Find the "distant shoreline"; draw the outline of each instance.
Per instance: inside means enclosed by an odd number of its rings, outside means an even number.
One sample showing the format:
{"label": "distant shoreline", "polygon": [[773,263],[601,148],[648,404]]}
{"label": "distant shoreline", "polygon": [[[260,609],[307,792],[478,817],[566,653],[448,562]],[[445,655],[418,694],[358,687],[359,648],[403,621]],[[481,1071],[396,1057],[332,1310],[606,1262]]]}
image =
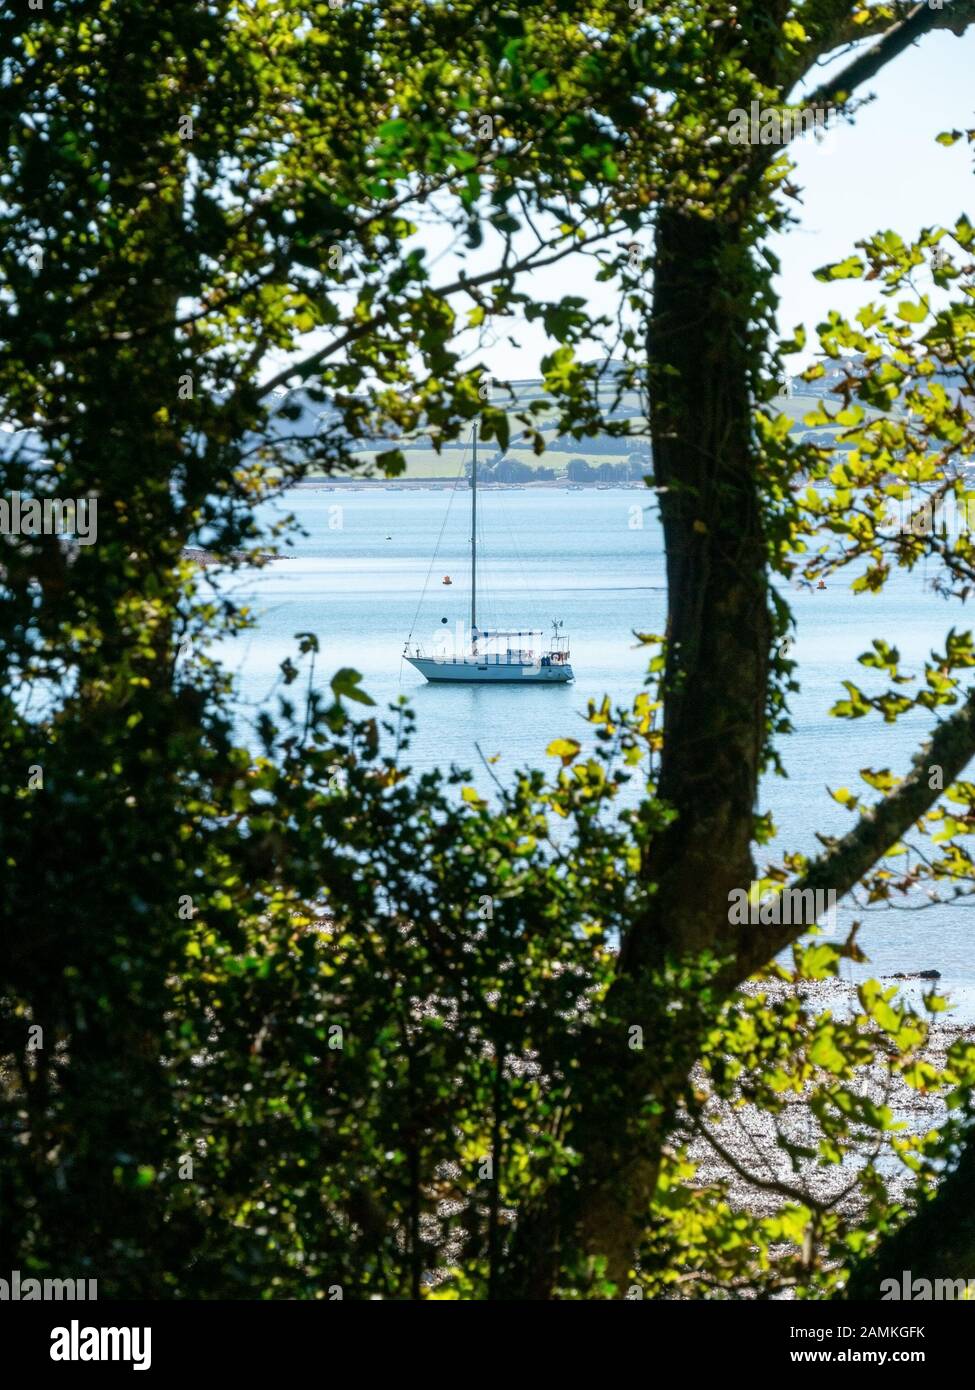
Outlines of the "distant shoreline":
{"label": "distant shoreline", "polygon": [[[339,490],[442,490],[456,487],[467,488],[467,482],[456,477],[411,479],[339,478],[305,478],[293,484],[295,488],[324,491]],[[478,482],[478,492],[543,490],[556,491],[635,490],[643,492],[650,490],[644,482],[630,480],[618,482],[588,481],[575,483],[562,480],[540,480],[521,483]]]}
{"label": "distant shoreline", "polygon": [[203,569],[225,565],[229,562],[250,562],[256,558],[266,562],[282,559],[293,559],[295,556],[274,554],[267,552],[249,552],[245,550],[237,549],[224,556],[218,555],[204,548],[198,547],[182,547],[181,558],[191,561]]}

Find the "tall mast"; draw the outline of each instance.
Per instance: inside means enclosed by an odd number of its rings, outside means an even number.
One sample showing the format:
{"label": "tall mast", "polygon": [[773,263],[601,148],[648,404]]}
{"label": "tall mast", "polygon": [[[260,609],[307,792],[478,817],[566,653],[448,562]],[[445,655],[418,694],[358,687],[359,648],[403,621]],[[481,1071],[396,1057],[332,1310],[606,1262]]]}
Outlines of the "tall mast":
{"label": "tall mast", "polygon": [[472,494],[471,529],[472,529],[471,544],[472,565],[471,570],[471,623],[473,650],[476,655],[477,642],[476,631],[476,536],[477,514],[477,423],[473,428],[472,474],[471,482]]}

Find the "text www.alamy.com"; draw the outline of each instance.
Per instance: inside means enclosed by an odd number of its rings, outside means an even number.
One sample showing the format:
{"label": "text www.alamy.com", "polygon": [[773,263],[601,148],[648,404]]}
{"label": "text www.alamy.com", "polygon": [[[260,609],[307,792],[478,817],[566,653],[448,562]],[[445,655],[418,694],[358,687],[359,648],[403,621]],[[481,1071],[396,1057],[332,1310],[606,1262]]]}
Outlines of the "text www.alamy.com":
{"label": "text www.alamy.com", "polygon": [[869,1363],[882,1365],[888,1362],[923,1362],[927,1359],[925,1352],[920,1350],[891,1351],[881,1350],[874,1351],[851,1348],[836,1349],[794,1350],[790,1351],[790,1357],[793,1362]]}

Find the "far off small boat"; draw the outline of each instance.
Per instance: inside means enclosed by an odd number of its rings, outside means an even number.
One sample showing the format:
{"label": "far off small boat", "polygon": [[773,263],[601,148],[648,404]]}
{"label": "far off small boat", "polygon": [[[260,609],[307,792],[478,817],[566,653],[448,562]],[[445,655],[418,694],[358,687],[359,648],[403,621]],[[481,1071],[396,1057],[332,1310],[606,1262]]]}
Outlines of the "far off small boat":
{"label": "far off small boat", "polygon": [[449,575],[444,575],[442,580],[442,584],[448,586],[452,585],[453,581]]}
{"label": "far off small boat", "polygon": [[[539,630],[479,630],[476,617],[477,579],[477,428],[475,424],[472,437],[471,504],[471,593],[469,650],[463,636],[456,644],[454,654],[426,653],[415,643],[411,651],[409,636],[402,653],[407,661],[430,682],[565,684],[574,680],[567,637],[562,634],[562,621],[555,621],[548,651],[544,650],[543,633]],[[452,583],[448,575],[442,583]]]}

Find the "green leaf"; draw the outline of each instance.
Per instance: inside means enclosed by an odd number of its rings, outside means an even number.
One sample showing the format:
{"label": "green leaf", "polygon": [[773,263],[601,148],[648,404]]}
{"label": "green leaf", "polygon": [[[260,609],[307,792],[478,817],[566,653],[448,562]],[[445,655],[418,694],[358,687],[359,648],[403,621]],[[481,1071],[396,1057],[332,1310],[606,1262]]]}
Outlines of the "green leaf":
{"label": "green leaf", "polygon": [[859,257],[852,255],[842,261],[825,266],[815,271],[815,278],[822,281],[827,281],[852,278],[861,278],[863,274],[863,264]]}
{"label": "green leaf", "polygon": [[331,680],[331,688],[337,700],[344,697],[371,707],[375,702],[360,686],[361,674],[352,668],[341,668]]}

